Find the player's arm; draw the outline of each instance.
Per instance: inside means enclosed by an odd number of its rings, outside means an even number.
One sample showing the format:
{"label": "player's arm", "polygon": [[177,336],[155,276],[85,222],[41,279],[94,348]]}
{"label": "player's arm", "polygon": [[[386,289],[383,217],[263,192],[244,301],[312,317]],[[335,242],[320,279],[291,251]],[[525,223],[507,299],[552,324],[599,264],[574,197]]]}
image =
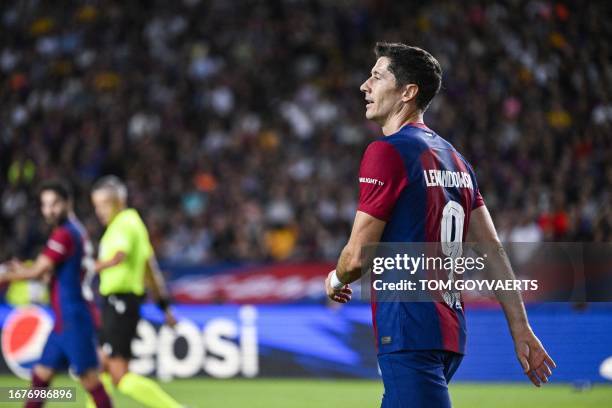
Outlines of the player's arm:
{"label": "player's arm", "polygon": [[[542,382],[548,382],[548,377],[552,374],[551,369],[556,367],[556,365],[530,327],[520,291],[495,292],[506,317],[515,345],[515,351],[525,373],[536,386],[540,386]],[[499,239],[491,217],[485,205],[481,206],[472,211],[468,232],[468,242],[474,242],[486,244],[488,259],[488,266],[486,270],[490,279],[501,280],[513,280],[515,277],[507,255]]]}
{"label": "player's arm", "polygon": [[0,282],[6,282],[22,280],[41,279],[54,271],[54,261],[45,254],[40,254],[33,264],[27,265],[17,260],[12,260],[8,263],[6,271],[4,274],[0,275]]}
{"label": "player's arm", "polygon": [[164,277],[154,254],[149,257],[146,265],[145,274],[145,282],[152,292],[154,298],[159,308],[163,310],[166,322],[169,326],[174,327],[177,321],[170,306],[170,299]]}
{"label": "player's arm", "polygon": [[354,282],[361,276],[362,260],[362,247],[368,244],[379,242],[387,222],[378,219],[362,211],[357,211],[349,241],[342,251],[338,262],[336,272],[339,279],[342,283],[347,284]]}
{"label": "player's arm", "polygon": [[340,303],[345,303],[350,300],[352,292],[347,285],[360,277],[362,264],[362,247],[367,244],[378,243],[381,238],[387,222],[390,218],[396,202],[402,191],[407,185],[407,178],[404,163],[398,151],[389,143],[381,141],[375,141],[369,145],[365,152],[360,165],[359,176],[360,186],[358,207],[350,237],[347,244],[342,251],[337,264],[336,270],[329,273],[325,285],[327,294],[329,298]]}
{"label": "player's arm", "polygon": [[49,277],[54,270],[55,266],[63,262],[72,255],[74,248],[74,243],[73,238],[69,231],[63,228],[56,228],[51,235],[40,254],[32,264],[28,265],[15,260],[9,262],[7,272],[0,277],[2,281],[26,280],[31,279],[41,279]]}
{"label": "player's arm", "polygon": [[340,303],[345,303],[349,301],[351,296],[352,291],[347,285],[359,279],[361,275],[362,261],[362,247],[367,244],[379,242],[386,224],[386,222],[378,219],[362,211],[357,211],[352,230],[348,243],[341,252],[335,271],[330,272],[326,280],[326,290],[327,294],[331,299]]}

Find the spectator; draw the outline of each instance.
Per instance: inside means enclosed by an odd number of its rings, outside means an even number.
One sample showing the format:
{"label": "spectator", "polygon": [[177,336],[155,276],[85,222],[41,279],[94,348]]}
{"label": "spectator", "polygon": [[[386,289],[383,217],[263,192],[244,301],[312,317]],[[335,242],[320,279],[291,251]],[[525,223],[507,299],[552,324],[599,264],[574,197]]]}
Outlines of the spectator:
{"label": "spectator", "polygon": [[[309,258],[334,259],[350,226],[356,198],[356,167],[367,142],[379,134],[364,120],[364,105],[358,89],[372,63],[372,48],[376,40],[399,40],[428,48],[444,67],[443,92],[428,112],[426,122],[456,145],[474,165],[488,205],[499,225],[517,225],[510,239],[530,239],[559,240],[612,240],[609,204],[612,184],[611,55],[612,34],[604,2],[569,1],[555,5],[536,0],[477,3],[462,8],[451,0],[416,4],[407,13],[403,2],[386,2],[384,7],[371,8],[368,1],[274,1],[251,4],[246,12],[236,13],[235,6],[225,1],[156,1],[144,8],[129,2],[106,2],[103,8],[93,4],[56,7],[45,2],[4,2],[0,8],[0,182],[3,197],[0,224],[0,260],[15,251],[8,243],[19,228],[18,215],[30,214],[37,205],[31,194],[32,186],[45,177],[62,174],[78,186],[77,211],[96,238],[99,234],[87,197],[92,180],[103,174],[114,173],[128,180],[132,203],[155,228],[155,243],[166,258],[198,262],[230,259]],[[517,215],[529,206],[528,219]]]}

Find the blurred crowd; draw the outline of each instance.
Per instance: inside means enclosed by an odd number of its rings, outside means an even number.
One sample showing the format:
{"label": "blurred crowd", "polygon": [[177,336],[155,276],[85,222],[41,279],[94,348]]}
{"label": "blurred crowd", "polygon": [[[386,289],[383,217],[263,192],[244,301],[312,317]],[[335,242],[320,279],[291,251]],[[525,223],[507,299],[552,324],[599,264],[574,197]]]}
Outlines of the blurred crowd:
{"label": "blurred crowd", "polygon": [[128,183],[130,205],[138,209],[146,220],[158,255],[165,260],[185,263],[230,260],[335,259],[347,239],[356,208],[358,165],[365,146],[381,132],[364,118],[365,105],[359,89],[375,60],[372,50],[376,40],[399,41],[423,47],[438,58],[444,70],[443,88],[425,116],[427,125],[456,146],[475,167],[481,190],[505,241],[610,241],[612,237],[612,27],[608,2],[552,1],[455,2],[331,1],[326,0],[240,1],[213,0],[66,2],[61,7],[52,2],[25,0],[0,3],[0,261],[14,255],[28,258],[44,239],[34,191],[39,180],[59,176],[70,178],[77,192],[76,210],[95,240],[102,232],[89,203],[90,185],[101,176],[114,173]]}

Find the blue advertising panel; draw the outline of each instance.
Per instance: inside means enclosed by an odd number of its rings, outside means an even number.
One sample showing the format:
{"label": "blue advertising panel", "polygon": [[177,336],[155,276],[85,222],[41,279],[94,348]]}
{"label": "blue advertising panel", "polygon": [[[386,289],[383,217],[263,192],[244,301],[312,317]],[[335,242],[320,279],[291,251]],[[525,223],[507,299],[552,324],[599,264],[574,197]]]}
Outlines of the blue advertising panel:
{"label": "blue advertising panel", "polygon": [[[134,359],[131,368],[143,374],[167,378],[182,378],[201,375],[219,378],[247,377],[321,377],[378,378],[369,305],[359,304],[333,308],[320,305],[248,305],[222,306],[178,305],[176,310],[181,322],[174,330],[162,325],[162,315],[154,305],[145,305],[138,330],[139,338],[133,342]],[[577,310],[566,304],[532,305],[528,310],[532,326],[558,364],[552,381],[559,382],[588,381],[607,382],[602,364],[612,357],[612,306],[600,304]],[[495,308],[467,308],[468,335],[467,354],[455,377],[455,381],[525,381],[514,353],[512,341],[502,312]],[[0,368],[25,377],[50,327],[48,311],[37,306],[18,310],[3,306],[0,310],[3,357]]]}

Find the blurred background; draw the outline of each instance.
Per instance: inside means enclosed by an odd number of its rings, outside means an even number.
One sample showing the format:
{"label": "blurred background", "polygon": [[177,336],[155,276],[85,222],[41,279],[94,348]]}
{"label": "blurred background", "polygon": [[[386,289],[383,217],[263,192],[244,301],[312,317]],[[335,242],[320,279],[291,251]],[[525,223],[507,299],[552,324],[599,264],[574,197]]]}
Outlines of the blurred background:
{"label": "blurred background", "polygon": [[[239,369],[218,375],[201,364],[186,375],[233,376],[377,377],[368,306],[358,303],[341,311],[326,307],[321,283],[348,238],[356,207],[358,166],[364,149],[381,131],[365,120],[363,98],[359,90],[375,60],[372,50],[376,41],[399,41],[427,48],[440,62],[444,71],[443,88],[424,117],[428,126],[450,141],[473,164],[484,197],[504,241],[527,242],[559,241],[608,242],[612,239],[612,9],[606,1],[397,2],[344,0],[214,1],[199,0],[51,2],[27,0],[0,3],[0,260],[34,257],[48,234],[39,215],[35,187],[44,178],[67,177],[77,190],[76,209],[95,243],[102,233],[88,198],[94,180],[113,173],[128,182],[130,205],[138,209],[145,220],[183,317],[205,331],[212,318],[222,318],[255,328],[255,371]],[[599,365],[612,354],[612,309],[604,304],[578,309],[558,304],[533,306],[534,325],[554,356],[581,352],[558,370],[558,380],[580,384],[604,381]],[[522,378],[500,310],[486,302],[468,311],[471,346],[457,379],[468,381],[514,381]],[[11,302],[44,301],[44,289],[31,284]],[[144,309],[155,335],[160,320],[153,307]],[[145,373],[173,377],[178,373],[162,370],[159,363]],[[194,345],[179,337],[176,347],[189,350]],[[240,350],[241,330],[232,337]]]}

